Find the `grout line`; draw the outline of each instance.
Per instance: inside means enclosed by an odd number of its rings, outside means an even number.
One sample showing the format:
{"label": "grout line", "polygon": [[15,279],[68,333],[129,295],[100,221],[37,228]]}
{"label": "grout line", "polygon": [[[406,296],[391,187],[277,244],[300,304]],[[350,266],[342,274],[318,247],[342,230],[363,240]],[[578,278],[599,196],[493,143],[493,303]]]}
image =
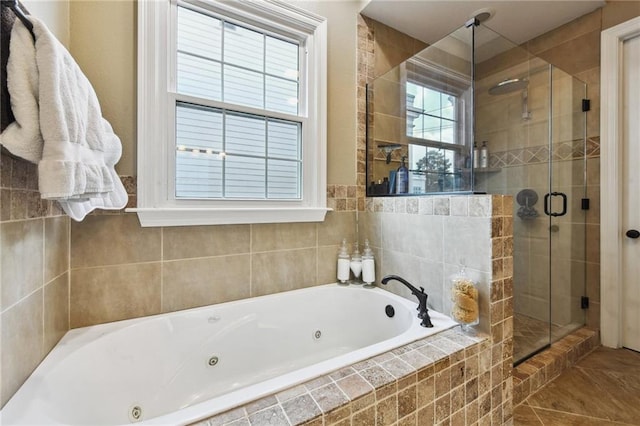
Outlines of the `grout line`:
{"label": "grout line", "polygon": [[[611,422],[623,425],[627,425],[627,423],[622,422],[618,422],[618,421],[605,418],[595,417],[587,415],[574,413],[573,412],[558,410],[542,407],[538,407],[530,406],[534,411],[535,415],[539,417],[536,411],[537,410],[545,411],[553,413],[559,413],[566,414],[572,416],[579,417],[587,419],[597,420]],[[544,421],[543,423],[541,419],[541,421],[544,426]]]}
{"label": "grout line", "polygon": [[44,289],[43,286],[42,286],[35,289],[14,303],[4,309],[0,312],[0,314],[4,314],[21,303],[26,300],[37,292],[39,291],[43,291],[44,293]]}
{"label": "grout line", "polygon": [[65,220],[67,227],[67,274],[68,272],[67,287],[67,331],[71,329],[71,257],[72,253],[71,248],[71,231],[72,227],[71,220],[68,216]]}
{"label": "grout line", "polygon": [[250,223],[249,228],[250,237],[249,246],[249,297],[254,297],[253,284],[254,279],[253,274],[253,251],[254,225]]}
{"label": "grout line", "polygon": [[46,284],[45,282],[46,260],[46,219],[43,217],[41,230],[42,234],[42,280],[40,289],[42,290],[42,307],[41,305],[42,313],[42,338],[40,352],[40,358],[44,357],[44,353],[46,338],[46,327],[45,310],[46,306],[45,289]]}
{"label": "grout line", "polygon": [[165,261],[164,256],[164,233],[165,227],[161,227],[160,230],[160,311],[164,313],[164,265]]}

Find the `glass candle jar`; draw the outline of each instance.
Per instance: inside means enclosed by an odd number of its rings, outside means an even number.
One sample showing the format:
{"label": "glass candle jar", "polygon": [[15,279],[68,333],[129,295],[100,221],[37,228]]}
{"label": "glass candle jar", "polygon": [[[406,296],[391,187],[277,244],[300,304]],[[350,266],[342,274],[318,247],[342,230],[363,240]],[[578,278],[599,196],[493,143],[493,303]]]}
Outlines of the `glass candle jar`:
{"label": "glass candle jar", "polygon": [[468,278],[462,269],[460,274],[452,277],[451,294],[452,305],[451,314],[452,319],[460,324],[463,331],[470,334],[476,333],[471,327],[479,323],[479,315],[478,290],[475,282]]}

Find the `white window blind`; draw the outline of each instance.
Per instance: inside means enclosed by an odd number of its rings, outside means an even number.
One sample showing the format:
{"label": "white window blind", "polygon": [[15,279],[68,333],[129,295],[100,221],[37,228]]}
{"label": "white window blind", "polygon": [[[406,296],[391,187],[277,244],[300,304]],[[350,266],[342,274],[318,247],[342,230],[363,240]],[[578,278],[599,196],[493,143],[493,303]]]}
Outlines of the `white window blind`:
{"label": "white window blind", "polygon": [[[299,199],[301,195],[302,161],[302,121],[281,119],[282,114],[298,117],[300,100],[299,81],[300,68],[299,59],[300,45],[205,13],[178,6],[177,25],[176,131],[175,198],[250,199]],[[266,111],[262,114],[248,113],[237,107],[248,107]],[[219,101],[221,108],[208,107],[204,100]],[[180,95],[189,95],[189,102],[180,102]],[[194,98],[203,98],[203,104],[194,103]],[[272,112],[281,113],[275,118]]]}

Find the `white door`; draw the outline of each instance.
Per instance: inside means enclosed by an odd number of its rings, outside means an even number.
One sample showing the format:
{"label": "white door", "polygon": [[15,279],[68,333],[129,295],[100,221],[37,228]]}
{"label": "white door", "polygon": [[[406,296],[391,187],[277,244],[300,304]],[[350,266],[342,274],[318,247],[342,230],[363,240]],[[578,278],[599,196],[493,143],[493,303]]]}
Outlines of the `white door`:
{"label": "white door", "polygon": [[623,287],[622,292],[623,299],[622,326],[622,345],[640,352],[640,172],[640,35],[623,42],[623,111],[624,115],[623,134],[623,180],[622,223],[623,227],[622,258]]}

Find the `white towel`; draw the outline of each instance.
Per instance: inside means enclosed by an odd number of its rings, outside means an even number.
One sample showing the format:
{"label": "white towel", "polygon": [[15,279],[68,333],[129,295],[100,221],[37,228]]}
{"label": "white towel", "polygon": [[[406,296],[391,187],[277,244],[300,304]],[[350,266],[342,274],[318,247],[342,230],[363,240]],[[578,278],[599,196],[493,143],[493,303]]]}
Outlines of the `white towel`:
{"label": "white towel", "polygon": [[30,33],[19,20],[14,23],[10,43],[10,54],[7,68],[8,82],[12,109],[16,120],[0,136],[0,143],[16,155],[38,164],[39,178],[39,188],[42,198],[57,200],[68,215],[78,222],[95,208],[112,209],[122,209],[127,203],[127,194],[114,167],[121,155],[121,143],[109,124],[102,116],[97,96],[91,85],[69,53],[40,21],[30,16],[36,38],[35,48]]}

